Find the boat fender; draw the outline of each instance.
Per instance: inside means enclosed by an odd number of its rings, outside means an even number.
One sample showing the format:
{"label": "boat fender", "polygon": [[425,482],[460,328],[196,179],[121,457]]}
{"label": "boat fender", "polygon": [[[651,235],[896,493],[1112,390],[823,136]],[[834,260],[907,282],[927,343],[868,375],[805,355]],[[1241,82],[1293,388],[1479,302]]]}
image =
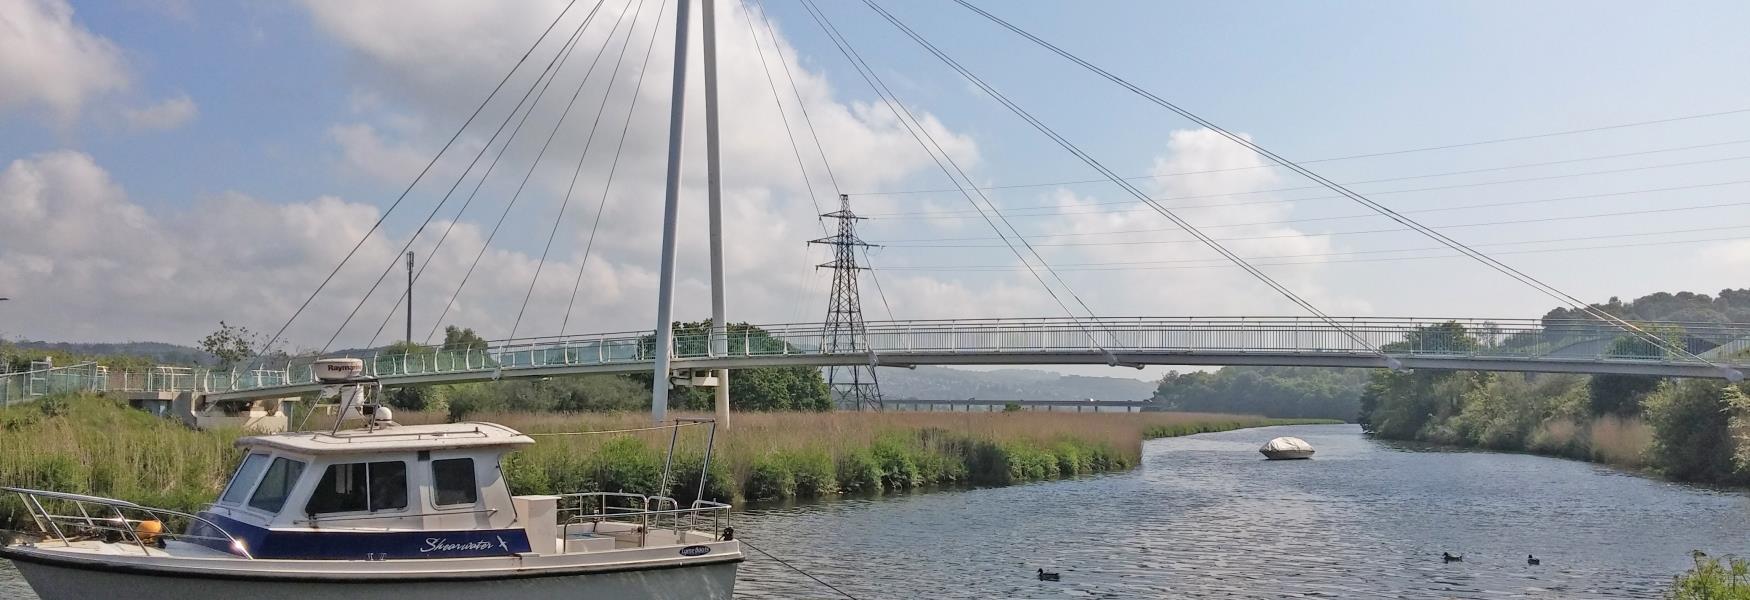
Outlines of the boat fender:
{"label": "boat fender", "polygon": [[160,537],[164,530],[162,522],[155,519],[147,519],[138,523],[135,528],[135,532],[141,542],[147,544],[159,544]]}

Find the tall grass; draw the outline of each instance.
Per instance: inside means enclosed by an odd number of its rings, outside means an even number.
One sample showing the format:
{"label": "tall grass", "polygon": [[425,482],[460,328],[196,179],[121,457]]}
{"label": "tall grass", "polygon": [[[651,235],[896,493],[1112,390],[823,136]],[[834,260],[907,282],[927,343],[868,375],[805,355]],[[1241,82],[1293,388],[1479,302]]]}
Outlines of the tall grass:
{"label": "tall grass", "polygon": [[[703,426],[684,427],[674,439],[674,481],[661,481],[672,430],[652,427],[642,413],[507,413],[474,415],[473,420],[500,423],[537,437],[538,444],[510,455],[503,468],[515,494],[560,493],[590,490],[665,493],[687,501],[696,496],[724,500],[776,500],[844,494],[873,494],[944,485],[999,485],[1129,469],[1139,464],[1144,439],[1297,422],[1236,415],[1189,413],[777,413],[736,413],[730,427],[716,432],[706,489],[700,494],[698,476],[710,430]],[[41,405],[66,407],[46,411],[35,405],[0,411],[0,484],[112,496],[173,509],[193,509],[214,498],[241,454],[232,447],[238,431],[194,431],[97,396],[80,396]],[[444,413],[401,412],[396,419],[405,425],[444,422]],[[17,507],[0,502],[0,528],[20,522]]]}
{"label": "tall grass", "polygon": [[[176,508],[194,507],[214,497],[240,455],[232,446],[238,431],[194,431],[172,421],[127,408],[117,402],[93,394],[67,397],[53,397],[0,412],[0,485],[119,496],[143,504]],[[0,494],[0,529],[22,518],[16,496]]]}

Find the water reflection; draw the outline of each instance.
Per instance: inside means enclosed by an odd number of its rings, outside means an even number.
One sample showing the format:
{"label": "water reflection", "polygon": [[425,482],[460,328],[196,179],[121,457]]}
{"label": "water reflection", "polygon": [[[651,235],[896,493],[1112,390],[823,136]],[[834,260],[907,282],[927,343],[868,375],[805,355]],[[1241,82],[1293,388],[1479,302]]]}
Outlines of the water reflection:
{"label": "water reflection", "polygon": [[[1658,596],[1671,575],[1686,567],[1689,549],[1743,553],[1750,545],[1738,534],[1749,521],[1744,493],[1684,486],[1621,474],[1594,465],[1525,455],[1427,451],[1428,447],[1401,447],[1368,441],[1355,426],[1309,426],[1240,431],[1150,442],[1142,469],[1129,473],[1064,482],[847,501],[753,511],[737,523],[745,537],[864,598],[1013,598],[1268,597],[1645,598]],[[829,598],[831,593],[769,561],[753,557],[744,567],[739,596],[750,598]],[[1320,450],[1313,461],[1263,462],[1255,448],[1279,434],[1305,438]],[[1063,572],[1062,583],[1038,582],[1032,575],[1037,567]],[[1438,558],[1443,550],[1465,555],[1465,563],[1445,564]],[[1527,553],[1544,559],[1541,568],[1524,564]]]}

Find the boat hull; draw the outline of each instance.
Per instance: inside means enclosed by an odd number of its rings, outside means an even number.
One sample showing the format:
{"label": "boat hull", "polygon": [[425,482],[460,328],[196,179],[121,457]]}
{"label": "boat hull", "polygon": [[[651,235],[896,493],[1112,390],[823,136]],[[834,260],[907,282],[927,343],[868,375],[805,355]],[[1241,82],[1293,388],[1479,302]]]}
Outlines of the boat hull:
{"label": "boat hull", "polygon": [[1268,460],[1291,460],[1310,459],[1313,455],[1315,451],[1309,450],[1294,450],[1280,451],[1262,450],[1260,451]]}
{"label": "boat hull", "polygon": [[452,573],[440,578],[421,577],[417,572],[403,571],[371,579],[326,579],[317,574],[295,577],[256,577],[234,573],[225,575],[180,573],[171,571],[12,558],[21,575],[42,600],[80,600],[111,597],[172,598],[179,600],[330,600],[370,598],[418,598],[422,600],[477,600],[481,598],[515,598],[519,600],[701,599],[731,600],[739,560],[582,572],[530,570],[511,574],[498,573],[473,579]]}

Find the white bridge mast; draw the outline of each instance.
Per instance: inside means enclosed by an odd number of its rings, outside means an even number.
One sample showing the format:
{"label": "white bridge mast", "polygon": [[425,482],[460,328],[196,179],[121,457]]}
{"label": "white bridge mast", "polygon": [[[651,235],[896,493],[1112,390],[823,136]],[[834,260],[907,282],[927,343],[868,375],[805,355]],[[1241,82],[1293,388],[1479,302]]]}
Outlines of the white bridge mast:
{"label": "white bridge mast", "polygon": [[[657,422],[666,420],[670,381],[673,343],[673,292],[685,111],[685,90],[687,75],[690,0],[681,0],[677,5],[675,43],[664,217],[657,313],[652,388],[652,419]],[[702,0],[704,71],[706,106],[707,176],[708,189],[713,318],[709,342],[709,353],[718,356],[726,353],[726,329],[723,276],[717,112],[716,36],[713,0]],[[720,372],[715,398],[719,422],[727,423],[727,370]]]}

